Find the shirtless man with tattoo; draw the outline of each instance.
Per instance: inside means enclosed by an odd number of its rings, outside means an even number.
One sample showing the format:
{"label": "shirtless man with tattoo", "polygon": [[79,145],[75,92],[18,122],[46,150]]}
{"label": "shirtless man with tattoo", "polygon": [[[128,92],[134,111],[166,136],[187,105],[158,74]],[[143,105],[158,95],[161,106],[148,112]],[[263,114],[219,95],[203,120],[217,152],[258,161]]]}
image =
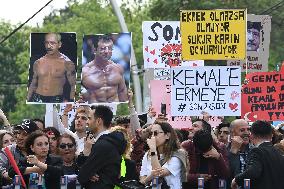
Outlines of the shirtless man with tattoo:
{"label": "shirtless man with tattoo", "polygon": [[[75,92],[76,76],[75,64],[66,56],[58,51],[62,45],[60,34],[54,33],[49,33],[45,35],[45,39],[44,43],[47,54],[36,61],[33,65],[33,75],[31,83],[28,90],[27,101],[30,102],[56,103],[60,103],[65,102],[74,101]],[[64,86],[67,80],[71,87],[70,94],[65,95]]]}
{"label": "shirtless man with tattoo", "polygon": [[95,43],[95,59],[85,65],[82,69],[82,84],[86,90],[82,92],[83,100],[89,103],[106,102],[124,102],[128,100],[127,89],[123,75],[124,71],[122,67],[118,64],[117,64],[110,60],[112,55],[113,43],[112,39],[109,36],[105,35],[99,37],[97,47]]}

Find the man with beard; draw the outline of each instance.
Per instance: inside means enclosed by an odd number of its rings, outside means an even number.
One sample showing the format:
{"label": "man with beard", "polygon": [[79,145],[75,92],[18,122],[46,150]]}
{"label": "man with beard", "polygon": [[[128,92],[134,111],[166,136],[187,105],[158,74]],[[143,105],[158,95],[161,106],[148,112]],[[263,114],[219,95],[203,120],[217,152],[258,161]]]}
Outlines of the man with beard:
{"label": "man with beard", "polygon": [[103,36],[100,36],[97,43],[95,47],[95,59],[85,65],[82,69],[82,84],[87,91],[82,91],[82,99],[88,103],[105,102],[124,102],[128,100],[127,89],[123,75],[124,71],[122,67],[118,64],[117,64],[110,60],[112,54],[113,46],[113,42],[111,38],[107,35]]}
{"label": "man with beard", "polygon": [[249,150],[250,150],[252,146],[251,147],[249,139],[250,135],[250,128],[248,122],[243,119],[237,119],[233,121],[232,121],[230,126],[231,142],[230,142],[228,147],[229,155],[229,162],[231,173],[231,178],[233,178],[238,174],[244,172],[244,171],[246,167],[246,162]]}
{"label": "man with beard", "polygon": [[113,189],[118,182],[120,174],[121,161],[121,157],[124,152],[126,148],[127,143],[122,132],[110,132],[109,130],[113,116],[113,114],[109,107],[105,106],[96,106],[91,112],[87,123],[90,130],[96,137],[95,142],[92,147],[90,154],[86,158],[84,152],[78,156],[78,162],[79,166],[82,165],[79,170],[78,179],[83,188],[90,189],[98,188],[107,189]]}
{"label": "man with beard", "polygon": [[[39,129],[36,124],[36,123],[31,120],[27,119],[28,120],[23,120],[21,124],[16,126],[16,132],[17,130],[16,139],[17,139],[16,144],[13,144],[9,146],[8,147],[13,155],[15,160],[18,164],[20,160],[21,159],[25,158],[27,154],[26,151],[25,146],[25,142],[29,134]],[[4,153],[4,150],[0,151],[0,170],[1,176],[3,179],[3,186],[9,184],[11,184],[13,180],[9,177],[8,172],[11,167],[11,165],[5,152]]]}
{"label": "man with beard", "polygon": [[[54,33],[49,33],[45,35],[45,39],[44,43],[47,54],[36,61],[33,65],[33,75],[31,83],[28,90],[27,101],[30,102],[56,103],[66,102],[70,101],[74,101],[75,92],[76,76],[75,65],[68,57],[58,51],[62,46],[60,34]],[[66,82],[66,78],[71,87],[70,94],[66,94],[63,90]]]}

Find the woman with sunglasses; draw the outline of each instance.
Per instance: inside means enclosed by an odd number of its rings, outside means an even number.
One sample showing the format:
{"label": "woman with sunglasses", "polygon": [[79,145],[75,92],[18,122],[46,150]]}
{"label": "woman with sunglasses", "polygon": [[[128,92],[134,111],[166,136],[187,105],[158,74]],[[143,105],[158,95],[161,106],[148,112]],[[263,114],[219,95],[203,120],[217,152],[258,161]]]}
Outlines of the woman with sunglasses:
{"label": "woman with sunglasses", "polygon": [[[72,180],[70,177],[71,177],[71,175],[75,178],[74,175],[77,175],[79,171],[79,168],[76,162],[77,157],[76,156],[75,151],[76,153],[76,142],[74,138],[70,135],[66,133],[62,134],[64,135],[61,135],[58,141],[58,152],[61,157],[62,157],[63,161],[63,174],[66,175],[70,175],[69,179],[70,180]],[[68,182],[67,188],[70,189],[76,188],[76,180],[74,179],[73,180],[74,181]]]}
{"label": "woman with sunglasses", "polygon": [[64,175],[68,175],[77,174],[78,172],[78,167],[76,163],[76,153],[75,155],[76,149],[76,143],[74,138],[70,135],[65,133],[59,139],[59,143],[58,147],[59,154],[62,158],[63,160],[63,171]]}
{"label": "woman with sunglasses", "polygon": [[164,189],[170,188],[171,189],[182,189],[182,182],[185,181],[186,177],[185,175],[187,166],[186,159],[186,152],[180,149],[180,145],[176,133],[170,124],[166,122],[156,122],[152,125],[149,139],[147,139],[147,143],[149,147],[149,149],[144,156],[142,161],[142,165],[140,173],[140,182],[146,185],[152,185],[153,188]]}
{"label": "woman with sunglasses", "polygon": [[[50,189],[60,189],[60,181],[62,173],[62,160],[60,157],[49,155],[49,140],[47,135],[41,131],[35,131],[30,134],[26,140],[25,145],[26,150],[28,155],[26,159],[21,159],[18,165],[21,172],[24,176],[27,186],[29,183],[29,175],[32,173],[37,173],[43,177],[43,188]],[[15,173],[13,170],[9,170],[9,175],[12,179],[15,175]]]}

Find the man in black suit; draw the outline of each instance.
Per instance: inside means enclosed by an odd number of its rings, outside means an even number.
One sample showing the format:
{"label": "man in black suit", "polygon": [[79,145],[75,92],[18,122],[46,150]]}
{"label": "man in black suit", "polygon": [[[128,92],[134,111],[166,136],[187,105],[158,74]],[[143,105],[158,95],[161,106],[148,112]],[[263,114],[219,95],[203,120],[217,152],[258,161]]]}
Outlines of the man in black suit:
{"label": "man in black suit", "polygon": [[100,105],[101,106],[92,107],[92,111],[90,113],[89,119],[87,123],[90,130],[96,136],[95,141],[89,154],[85,154],[84,151],[78,157],[78,165],[81,166],[79,171],[78,178],[81,185],[86,189],[113,189],[115,185],[119,182],[120,171],[121,165],[121,156],[125,151],[127,142],[126,141],[123,134],[120,132],[110,132],[108,129],[110,128],[113,115],[112,111],[108,107]]}
{"label": "man in black suit", "polygon": [[272,138],[272,128],[269,122],[263,121],[257,121],[252,124],[251,129],[251,140],[256,147],[251,150],[248,157],[247,165],[246,170],[242,173],[238,174],[233,180],[231,185],[232,189],[236,189],[238,184],[238,186],[243,186],[244,179],[251,179],[251,189],[284,189],[284,184],[283,180],[284,176],[284,159],[282,155],[274,148],[271,142]]}

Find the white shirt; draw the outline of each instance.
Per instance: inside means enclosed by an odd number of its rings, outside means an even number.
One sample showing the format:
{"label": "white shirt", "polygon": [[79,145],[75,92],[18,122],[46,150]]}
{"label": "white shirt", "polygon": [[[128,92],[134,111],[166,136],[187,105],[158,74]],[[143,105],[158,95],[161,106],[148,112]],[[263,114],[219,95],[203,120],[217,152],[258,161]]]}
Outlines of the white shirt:
{"label": "white shirt", "polygon": [[[179,158],[175,157],[172,157],[169,161],[162,166],[164,168],[168,170],[171,174],[167,176],[164,177],[167,183],[167,184],[170,188],[171,189],[182,189],[181,174],[182,164]],[[149,176],[151,173],[152,168],[151,163],[151,155],[148,159],[148,152],[146,152],[142,160],[142,164],[140,174],[140,176]],[[158,187],[160,189],[161,187],[161,182]]]}

